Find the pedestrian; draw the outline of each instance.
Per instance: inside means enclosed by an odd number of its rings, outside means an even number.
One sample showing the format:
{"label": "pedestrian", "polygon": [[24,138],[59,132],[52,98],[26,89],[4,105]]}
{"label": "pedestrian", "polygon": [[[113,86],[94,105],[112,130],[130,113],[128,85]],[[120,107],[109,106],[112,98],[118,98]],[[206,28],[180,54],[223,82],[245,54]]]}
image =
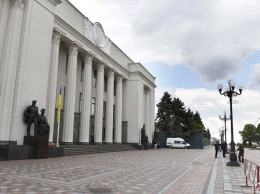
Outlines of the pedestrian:
{"label": "pedestrian", "polygon": [[220,150],[221,144],[220,146],[219,141],[216,141],[215,146],[214,144],[215,148],[215,158],[217,158],[218,152]]}
{"label": "pedestrian", "polygon": [[237,150],[238,151],[239,151],[238,157],[240,162],[244,162],[244,148],[242,144],[240,144]]}
{"label": "pedestrian", "polygon": [[155,141],[154,148],[155,149],[157,149],[157,141]]}
{"label": "pedestrian", "polygon": [[227,144],[224,140],[221,144],[221,148],[223,153],[223,156],[224,158],[227,150]]}
{"label": "pedestrian", "polygon": [[157,149],[157,140],[155,139],[154,138],[152,144],[154,145],[154,149]]}

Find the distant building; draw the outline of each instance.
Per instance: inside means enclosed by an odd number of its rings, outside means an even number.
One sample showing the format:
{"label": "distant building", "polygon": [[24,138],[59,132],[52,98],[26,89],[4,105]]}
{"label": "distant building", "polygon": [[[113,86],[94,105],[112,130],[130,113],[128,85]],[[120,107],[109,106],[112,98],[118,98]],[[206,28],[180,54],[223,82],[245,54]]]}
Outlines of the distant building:
{"label": "distant building", "polygon": [[150,143],[154,129],[155,101],[155,79],[140,63],[136,63],[132,60],[106,36],[100,23],[93,23],[67,0],[1,0],[0,5],[0,136],[0,144],[16,143],[23,144],[23,138],[26,134],[26,126],[23,120],[23,111],[33,100],[37,100],[37,107],[46,109],[46,116],[51,127],[49,141],[56,142],[57,132],[57,124],[55,120],[57,104],[57,99],[60,89],[61,80],[63,79],[63,87],[62,92],[63,98],[61,120],[60,143],[69,144],[88,144],[93,133],[96,143],[140,143],[140,130],[144,123]]}

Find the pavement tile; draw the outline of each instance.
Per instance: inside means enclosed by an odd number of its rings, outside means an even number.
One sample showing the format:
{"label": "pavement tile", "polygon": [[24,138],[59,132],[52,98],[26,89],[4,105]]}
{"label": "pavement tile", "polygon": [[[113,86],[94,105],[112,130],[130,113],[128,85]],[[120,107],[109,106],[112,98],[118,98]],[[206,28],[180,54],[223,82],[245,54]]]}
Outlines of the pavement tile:
{"label": "pavement tile", "polygon": [[[104,153],[87,155],[71,156],[38,160],[0,161],[0,194],[13,193],[54,193],[93,194],[94,189],[102,189],[107,190],[106,194],[185,194],[189,193],[193,194],[230,193],[252,193],[252,188],[248,187],[240,187],[246,184],[242,164],[241,167],[227,167],[228,157],[224,158],[221,156],[215,160],[213,147],[205,149],[190,149],[186,150],[180,149],[168,149],[146,150]],[[260,162],[260,152],[252,152],[246,149],[245,154],[249,159],[257,157]]]}

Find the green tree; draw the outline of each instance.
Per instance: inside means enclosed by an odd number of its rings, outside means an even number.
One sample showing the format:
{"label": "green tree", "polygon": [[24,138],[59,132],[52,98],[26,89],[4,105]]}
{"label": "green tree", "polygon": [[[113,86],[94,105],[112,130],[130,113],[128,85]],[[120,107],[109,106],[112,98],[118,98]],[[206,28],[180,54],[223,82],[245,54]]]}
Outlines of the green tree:
{"label": "green tree", "polygon": [[205,133],[204,137],[208,139],[211,139],[211,135],[209,129],[208,129],[204,131],[206,132]]}
{"label": "green tree", "polygon": [[252,145],[253,136],[254,132],[255,134],[256,128],[253,124],[247,124],[243,127],[245,128],[241,131],[239,131],[240,135],[241,135],[243,142],[249,142],[249,145]]}
{"label": "green tree", "polygon": [[180,137],[186,140],[190,139],[194,134],[199,133],[203,133],[205,138],[206,137],[210,137],[210,135],[209,131],[206,131],[204,125],[198,112],[197,110],[195,114],[188,108],[187,111],[185,105],[179,98],[176,98],[172,99],[171,95],[167,92],[166,91],[158,104],[157,103],[158,110],[155,121],[156,123],[156,127],[158,130],[167,132],[171,134],[171,137]]}
{"label": "green tree", "polygon": [[205,128],[200,116],[200,114],[198,112],[197,110],[193,117],[194,121],[193,122],[193,127],[192,131],[194,134],[197,133],[205,133]]}
{"label": "green tree", "polygon": [[172,127],[173,119],[173,105],[171,95],[167,92],[166,91],[161,99],[161,102],[157,104],[158,112],[157,111],[155,122],[156,120],[156,128],[160,130],[161,131],[169,132],[171,125]]}
{"label": "green tree", "polygon": [[258,144],[260,143],[260,124],[258,124],[258,125],[254,132],[252,136],[252,142],[254,142]]}
{"label": "green tree", "polygon": [[186,128],[185,123],[186,125],[185,121],[186,111],[184,103],[178,98],[174,98],[172,102],[173,104],[173,121],[171,127],[170,126],[171,131],[171,135],[174,137],[181,137],[185,139],[187,139],[184,128],[185,129]]}
{"label": "green tree", "polygon": [[183,130],[184,136],[188,139],[192,137],[193,133],[192,128],[193,130],[193,123],[194,121],[193,116],[194,116],[192,111],[191,111],[189,107],[185,114],[184,119],[182,125],[183,123]]}

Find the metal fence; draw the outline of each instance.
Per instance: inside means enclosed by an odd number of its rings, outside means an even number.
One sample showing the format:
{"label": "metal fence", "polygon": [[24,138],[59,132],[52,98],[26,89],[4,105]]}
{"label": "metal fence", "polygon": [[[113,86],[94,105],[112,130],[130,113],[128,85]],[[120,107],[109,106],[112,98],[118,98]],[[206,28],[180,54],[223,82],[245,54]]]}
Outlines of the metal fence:
{"label": "metal fence", "polygon": [[[189,143],[192,149],[202,149],[210,145],[210,139],[204,138],[202,133],[196,133],[198,134],[194,134],[191,138],[187,140],[187,143]],[[160,131],[159,133],[160,147],[166,148],[167,147],[166,144],[166,139],[170,137],[171,137],[170,133],[162,132]]]}
{"label": "metal fence", "polygon": [[244,173],[246,177],[246,187],[250,187],[248,183],[250,182],[253,185],[254,189],[254,194],[255,194],[260,191],[260,184],[259,180],[260,176],[259,172],[260,170],[260,166],[259,166],[256,164],[246,159],[244,159]]}

